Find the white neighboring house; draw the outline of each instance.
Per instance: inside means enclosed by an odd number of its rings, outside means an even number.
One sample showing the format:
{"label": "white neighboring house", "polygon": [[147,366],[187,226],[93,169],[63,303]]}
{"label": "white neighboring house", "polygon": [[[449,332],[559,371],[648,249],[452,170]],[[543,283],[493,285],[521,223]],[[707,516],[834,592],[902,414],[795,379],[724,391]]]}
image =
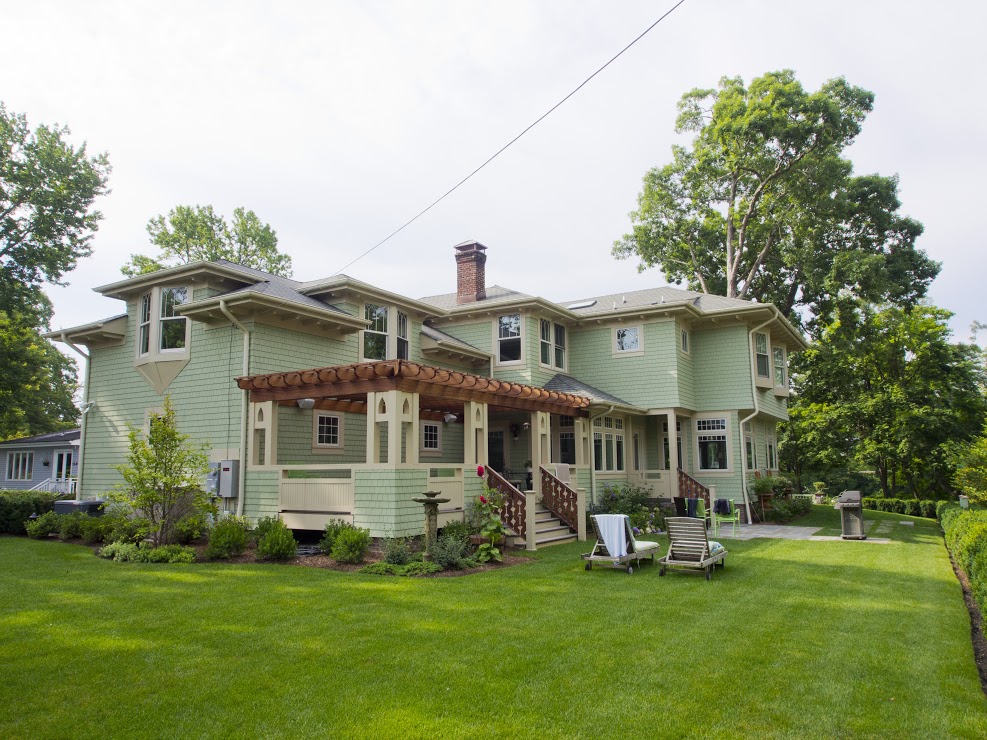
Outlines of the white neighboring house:
{"label": "white neighboring house", "polygon": [[80,436],[80,428],[66,430],[0,442],[0,488],[9,489],[56,491],[63,493],[74,493],[78,467]]}

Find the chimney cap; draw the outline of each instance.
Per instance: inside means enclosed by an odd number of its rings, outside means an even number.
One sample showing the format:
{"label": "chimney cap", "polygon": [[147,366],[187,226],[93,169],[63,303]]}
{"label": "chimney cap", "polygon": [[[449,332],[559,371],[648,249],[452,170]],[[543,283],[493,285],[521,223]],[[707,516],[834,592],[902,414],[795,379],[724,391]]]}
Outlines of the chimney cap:
{"label": "chimney cap", "polygon": [[468,240],[454,246],[454,249],[460,252],[474,251],[479,250],[485,251],[487,247],[479,242],[474,240]]}

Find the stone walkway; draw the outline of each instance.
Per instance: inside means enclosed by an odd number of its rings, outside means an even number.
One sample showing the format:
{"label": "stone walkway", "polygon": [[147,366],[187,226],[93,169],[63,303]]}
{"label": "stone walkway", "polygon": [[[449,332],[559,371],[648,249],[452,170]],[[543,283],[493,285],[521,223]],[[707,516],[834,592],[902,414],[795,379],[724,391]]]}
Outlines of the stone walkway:
{"label": "stone walkway", "polygon": [[[818,536],[814,534],[821,528],[815,527],[805,527],[785,525],[757,524],[750,525],[740,524],[737,529],[737,533],[734,537],[731,525],[721,525],[719,535],[714,535],[710,531],[710,539],[725,539],[748,540],[760,538],[795,540],[830,541],[842,541],[841,536]],[[867,540],[846,540],[850,542],[869,542],[882,544],[892,542],[886,538],[874,538],[869,535],[874,522],[870,521],[865,524],[868,535]],[[875,533],[888,534],[893,522],[882,522],[881,525],[890,525],[887,529],[879,528]]]}

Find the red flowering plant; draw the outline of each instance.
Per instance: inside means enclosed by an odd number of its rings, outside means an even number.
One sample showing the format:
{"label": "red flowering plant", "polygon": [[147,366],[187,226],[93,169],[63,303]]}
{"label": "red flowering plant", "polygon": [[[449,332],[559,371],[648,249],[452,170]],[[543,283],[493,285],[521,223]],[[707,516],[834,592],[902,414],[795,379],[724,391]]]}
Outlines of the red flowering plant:
{"label": "red flowering plant", "polygon": [[487,540],[479,545],[476,552],[476,560],[484,563],[493,560],[498,562],[502,560],[502,555],[498,546],[504,538],[505,530],[500,514],[503,503],[503,496],[497,491],[484,484],[484,493],[479,496],[475,507],[479,534]]}

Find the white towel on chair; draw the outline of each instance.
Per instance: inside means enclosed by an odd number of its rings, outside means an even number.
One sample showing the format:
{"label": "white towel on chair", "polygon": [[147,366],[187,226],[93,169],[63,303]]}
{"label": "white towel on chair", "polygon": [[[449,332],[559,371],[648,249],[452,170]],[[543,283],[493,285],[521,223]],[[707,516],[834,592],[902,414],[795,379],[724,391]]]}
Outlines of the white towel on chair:
{"label": "white towel on chair", "polygon": [[625,525],[626,515],[601,514],[596,516],[597,523],[607,549],[612,558],[627,556],[626,526]]}

